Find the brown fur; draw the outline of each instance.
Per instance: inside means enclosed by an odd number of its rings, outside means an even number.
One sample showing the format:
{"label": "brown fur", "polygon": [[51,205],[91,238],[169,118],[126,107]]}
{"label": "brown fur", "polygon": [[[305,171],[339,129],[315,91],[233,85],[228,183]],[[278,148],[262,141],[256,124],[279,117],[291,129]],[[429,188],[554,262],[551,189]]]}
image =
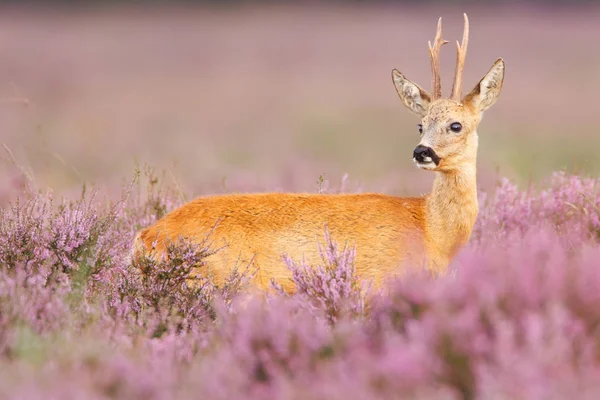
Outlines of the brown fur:
{"label": "brown fur", "polygon": [[[443,273],[458,250],[469,240],[478,212],[476,181],[477,129],[483,112],[495,102],[500,92],[504,75],[504,62],[499,59],[488,73],[461,102],[443,98],[433,100],[427,92],[394,69],[393,80],[403,104],[413,112],[422,116],[423,133],[421,143],[433,149],[440,158],[439,165],[418,165],[436,173],[432,193],[416,198],[403,198],[370,193],[329,195],[313,194],[238,194],[198,198],[173,211],[151,226],[138,233],[134,245],[135,255],[148,251],[156,242],[155,255],[163,252],[167,242],[184,236],[201,242],[212,229],[213,245],[221,250],[207,258],[206,271],[218,282],[222,281],[234,267],[258,268],[253,283],[257,288],[266,289],[273,278],[288,291],[294,290],[290,272],[281,258],[285,254],[298,261],[305,259],[309,265],[318,265],[321,261],[317,244],[322,241],[326,224],[334,241],[356,246],[356,271],[362,279],[370,280],[379,288],[393,275],[411,266],[426,265],[432,272]],[[458,121],[463,127],[460,133],[451,132],[449,126]]]}
{"label": "brown fur", "polygon": [[323,243],[325,223],[334,241],[357,246],[356,264],[358,276],[373,280],[377,286],[383,283],[386,275],[398,270],[402,262],[418,259],[423,253],[423,249],[419,247],[424,241],[424,198],[402,198],[367,193],[346,195],[287,194],[241,194],[198,198],[174,211],[149,228],[142,230],[138,239],[140,247],[151,248],[153,241],[157,241],[156,251],[164,251],[166,241],[176,239],[180,235],[202,240],[213,227],[214,246],[222,249],[208,258],[207,268],[217,281],[222,281],[235,266],[258,268],[254,283],[262,289],[267,288],[272,278],[277,280],[287,291],[292,289],[291,274],[282,260],[284,253],[298,261],[304,259],[312,266],[321,263],[317,242]]}

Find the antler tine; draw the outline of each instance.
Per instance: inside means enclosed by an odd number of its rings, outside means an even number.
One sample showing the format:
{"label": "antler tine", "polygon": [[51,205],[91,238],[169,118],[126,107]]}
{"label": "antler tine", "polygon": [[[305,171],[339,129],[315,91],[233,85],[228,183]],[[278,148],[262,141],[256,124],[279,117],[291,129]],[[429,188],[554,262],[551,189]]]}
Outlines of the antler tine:
{"label": "antler tine", "polygon": [[432,47],[431,41],[428,41],[429,52],[431,60],[432,76],[432,91],[433,89],[432,98],[433,100],[437,99],[441,97],[441,81],[439,59],[439,55],[441,47],[449,41],[447,41],[442,39],[442,20],[441,16],[438,20],[437,28],[433,46]]}
{"label": "antler tine", "polygon": [[464,28],[462,41],[461,45],[457,40],[457,57],[455,74],[454,81],[451,98],[456,101],[460,102],[462,94],[462,80],[465,61],[467,50],[469,35],[469,21],[467,16],[465,12],[464,17]]}

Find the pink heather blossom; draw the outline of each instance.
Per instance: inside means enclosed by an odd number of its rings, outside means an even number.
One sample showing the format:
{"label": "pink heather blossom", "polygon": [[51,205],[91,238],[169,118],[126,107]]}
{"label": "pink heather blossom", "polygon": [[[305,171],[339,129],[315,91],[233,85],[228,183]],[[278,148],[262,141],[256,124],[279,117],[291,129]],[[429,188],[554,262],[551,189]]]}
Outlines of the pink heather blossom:
{"label": "pink heather blossom", "polygon": [[[298,264],[288,256],[284,256],[284,261],[292,273],[292,278],[296,288],[295,298],[317,314],[324,312],[328,320],[333,323],[347,314],[356,317],[363,315],[366,310],[366,297],[367,283],[361,283],[355,272],[355,249],[345,247],[340,251],[337,244],[333,241],[327,228],[325,228],[324,237],[326,242],[325,246],[318,244],[323,265],[309,266],[303,261]],[[283,294],[282,290],[275,285],[279,294]]]}
{"label": "pink heather blossom", "polygon": [[200,244],[183,239],[168,246],[166,257],[130,259],[130,244],[136,230],[153,222],[182,202],[180,196],[148,172],[148,179],[128,184],[118,202],[102,201],[97,193],[69,201],[26,189],[0,210],[0,398],[36,398],[261,399],[451,399],[506,398],[551,399],[600,397],[600,199],[598,179],[556,172],[546,186],[523,189],[504,179],[494,192],[480,194],[481,209],[473,237],[452,263],[452,273],[436,279],[414,272],[390,281],[386,292],[377,292],[362,284],[354,266],[356,248],[344,246],[344,238],[332,238],[324,226],[325,244],[320,249],[322,262],[315,266],[285,257],[297,290],[289,295],[275,285],[275,294],[251,296],[243,291],[252,276],[235,270],[223,285],[218,286],[202,274],[205,258],[214,252],[209,236]]}

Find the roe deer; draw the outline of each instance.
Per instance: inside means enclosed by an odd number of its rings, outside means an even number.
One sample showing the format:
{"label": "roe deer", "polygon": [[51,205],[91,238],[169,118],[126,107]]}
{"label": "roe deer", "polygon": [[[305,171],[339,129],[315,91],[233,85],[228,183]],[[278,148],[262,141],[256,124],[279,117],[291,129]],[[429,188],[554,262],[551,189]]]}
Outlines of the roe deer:
{"label": "roe deer", "polygon": [[502,89],[505,67],[503,59],[498,59],[470,93],[461,98],[462,77],[468,41],[469,23],[465,13],[462,44],[457,43],[458,54],[451,98],[442,98],[439,63],[440,48],[448,41],[442,39],[441,17],[438,22],[434,43],[429,43],[433,90],[429,93],[394,69],[392,75],[395,88],[403,104],[412,112],[421,116],[419,127],[421,138],[413,153],[413,160],[419,168],[432,171],[436,174],[431,193],[420,197],[395,197],[376,193],[353,194],[233,194],[198,198],[169,213],[152,226],[137,232],[134,245],[134,254],[162,254],[167,242],[183,236],[200,242],[211,231],[215,246],[224,248],[208,257],[203,268],[217,282],[226,278],[237,263],[253,265],[257,270],[252,282],[255,287],[267,289],[272,278],[288,291],[294,291],[291,273],[282,260],[284,253],[298,261],[304,259],[308,265],[318,265],[320,261],[317,239],[327,226],[333,239],[356,246],[356,273],[362,279],[370,280],[376,287],[381,287],[390,275],[409,265],[423,264],[433,273],[443,273],[458,250],[468,241],[478,214],[478,204],[476,184],[477,129],[484,111],[495,103]]}

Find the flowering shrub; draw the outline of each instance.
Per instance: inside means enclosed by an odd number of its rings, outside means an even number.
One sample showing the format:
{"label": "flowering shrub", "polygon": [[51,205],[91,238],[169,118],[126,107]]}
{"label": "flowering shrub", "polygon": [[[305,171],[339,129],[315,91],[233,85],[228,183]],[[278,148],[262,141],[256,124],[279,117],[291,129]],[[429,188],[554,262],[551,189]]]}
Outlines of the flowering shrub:
{"label": "flowering shrub", "polygon": [[563,172],[557,172],[552,175],[549,187],[537,193],[519,190],[516,185],[504,178],[497,189],[494,196],[488,199],[484,193],[483,197],[484,207],[482,207],[475,230],[475,236],[480,237],[484,230],[501,237],[516,231],[523,233],[527,230],[545,225],[551,225],[551,228],[565,234],[574,235],[577,239],[584,237],[598,238],[600,234],[600,179],[588,178],[576,175],[568,175]]}
{"label": "flowering shrub", "polygon": [[169,245],[164,258],[130,258],[130,244],[137,229],[151,223],[181,202],[176,192],[161,187],[152,174],[147,182],[127,185],[119,202],[102,202],[84,192],[79,200],[56,202],[50,194],[25,192],[0,212],[0,398],[199,398],[380,399],[397,398],[436,399],[600,397],[600,202],[599,179],[556,173],[546,188],[522,191],[505,179],[487,199],[482,193],[481,211],[472,240],[453,262],[455,273],[436,279],[415,273],[391,282],[385,294],[362,287],[354,269],[354,248],[340,247],[326,231],[321,265],[307,265],[301,260],[282,259],[290,269],[297,291],[290,295],[277,288],[272,296],[247,296],[244,287],[252,276],[236,271],[219,287],[202,274],[204,259],[212,254],[209,236],[202,244],[183,241]]}
{"label": "flowering shrub", "polygon": [[[333,241],[327,228],[325,228],[325,246],[317,243],[323,264],[315,266],[307,265],[304,260],[298,264],[286,254],[283,259],[292,273],[292,278],[296,288],[295,297],[300,303],[308,307],[314,314],[323,314],[332,324],[340,318],[347,315],[358,317],[364,314],[366,309],[367,282],[361,282],[355,272],[355,248],[350,249],[346,247],[339,252],[337,243]],[[273,285],[279,295],[285,295],[283,289],[275,283]]]}

